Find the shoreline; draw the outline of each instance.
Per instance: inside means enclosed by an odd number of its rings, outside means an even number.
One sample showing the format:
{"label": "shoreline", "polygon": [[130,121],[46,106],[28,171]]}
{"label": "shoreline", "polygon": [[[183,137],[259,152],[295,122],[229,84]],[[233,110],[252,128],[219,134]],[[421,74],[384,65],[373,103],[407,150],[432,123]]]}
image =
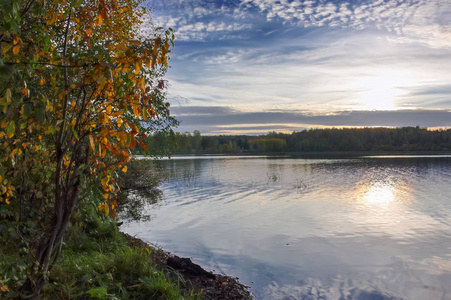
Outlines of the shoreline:
{"label": "shoreline", "polygon": [[174,282],[178,282],[181,289],[189,294],[198,293],[201,299],[210,300],[252,300],[254,299],[249,289],[249,287],[239,282],[238,278],[214,273],[206,271],[200,266],[191,262],[190,258],[182,258],[162,249],[156,247],[136,237],[134,237],[126,233],[120,232],[125,239],[129,247],[133,249],[150,250],[152,259],[157,269],[163,272]]}
{"label": "shoreline", "polygon": [[[416,157],[420,158],[447,157],[451,157],[451,151],[316,151],[310,152],[282,152],[278,153],[264,152],[252,152],[230,153],[177,153],[170,155],[170,157],[166,156],[159,158],[163,160],[191,158],[222,158],[226,157],[241,158],[307,158],[305,159],[314,158],[353,158],[390,157]],[[145,155],[138,154],[133,156],[136,159],[154,159],[154,157]]]}

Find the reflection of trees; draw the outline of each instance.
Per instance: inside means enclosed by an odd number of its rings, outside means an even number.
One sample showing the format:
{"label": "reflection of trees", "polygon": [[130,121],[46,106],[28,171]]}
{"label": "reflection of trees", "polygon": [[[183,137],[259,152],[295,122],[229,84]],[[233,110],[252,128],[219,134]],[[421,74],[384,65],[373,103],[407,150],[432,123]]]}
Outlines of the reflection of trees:
{"label": "reflection of trees", "polygon": [[135,160],[130,163],[128,172],[122,175],[121,180],[122,190],[119,196],[120,200],[120,204],[118,209],[119,217],[126,220],[147,220],[151,217],[146,214],[146,207],[158,203],[162,198],[163,192],[158,188],[167,176],[166,172],[163,166],[152,160]]}
{"label": "reflection of trees", "polygon": [[120,219],[125,220],[141,221],[145,221],[150,219],[150,215],[146,214],[146,206],[156,204],[161,200],[163,195],[162,191],[156,188],[153,188],[149,190],[128,190],[121,194],[120,205],[118,210]]}

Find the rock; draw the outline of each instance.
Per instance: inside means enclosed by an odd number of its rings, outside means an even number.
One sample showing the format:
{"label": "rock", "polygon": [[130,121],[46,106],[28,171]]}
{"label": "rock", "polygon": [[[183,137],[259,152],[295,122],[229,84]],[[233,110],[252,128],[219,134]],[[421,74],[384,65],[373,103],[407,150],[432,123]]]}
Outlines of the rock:
{"label": "rock", "polygon": [[173,257],[169,257],[167,260],[167,265],[177,270],[180,270],[186,273],[197,276],[204,276],[208,278],[215,279],[216,277],[215,275],[209,272],[208,272],[198,265],[193,263],[190,258],[181,258],[177,256],[174,255]]}

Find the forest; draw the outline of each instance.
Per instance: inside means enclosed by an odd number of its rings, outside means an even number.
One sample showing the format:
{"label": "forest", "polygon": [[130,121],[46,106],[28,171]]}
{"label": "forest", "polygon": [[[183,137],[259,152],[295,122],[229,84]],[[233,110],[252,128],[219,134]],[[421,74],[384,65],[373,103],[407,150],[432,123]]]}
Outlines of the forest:
{"label": "forest", "polygon": [[281,133],[271,132],[265,135],[257,136],[237,135],[203,136],[199,131],[180,133],[174,133],[168,138],[167,133],[160,133],[147,138],[145,142],[150,150],[137,149],[134,154],[143,154],[167,151],[173,154],[228,154],[251,153],[300,153],[323,152],[402,152],[447,151],[451,151],[451,129],[443,130],[430,130],[418,127],[385,128],[381,127],[375,128],[348,128],[312,129],[289,133]]}

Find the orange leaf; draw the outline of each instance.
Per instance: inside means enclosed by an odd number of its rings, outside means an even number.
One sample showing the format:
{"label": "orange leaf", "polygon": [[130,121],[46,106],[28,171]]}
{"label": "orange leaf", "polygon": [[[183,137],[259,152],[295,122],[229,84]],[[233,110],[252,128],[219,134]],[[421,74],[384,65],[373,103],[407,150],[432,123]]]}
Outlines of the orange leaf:
{"label": "orange leaf", "polygon": [[[3,293],[9,292],[9,289],[7,285],[4,285],[0,284],[0,291]],[[8,204],[10,203],[8,202],[10,201],[6,200]]]}
{"label": "orange leaf", "polygon": [[14,46],[13,49],[13,54],[16,55],[18,54],[20,50],[20,46],[18,45],[16,46]]}
{"label": "orange leaf", "polygon": [[100,14],[98,15],[97,16],[96,21],[96,25],[98,26],[102,25],[103,21],[103,18],[101,14]]}

